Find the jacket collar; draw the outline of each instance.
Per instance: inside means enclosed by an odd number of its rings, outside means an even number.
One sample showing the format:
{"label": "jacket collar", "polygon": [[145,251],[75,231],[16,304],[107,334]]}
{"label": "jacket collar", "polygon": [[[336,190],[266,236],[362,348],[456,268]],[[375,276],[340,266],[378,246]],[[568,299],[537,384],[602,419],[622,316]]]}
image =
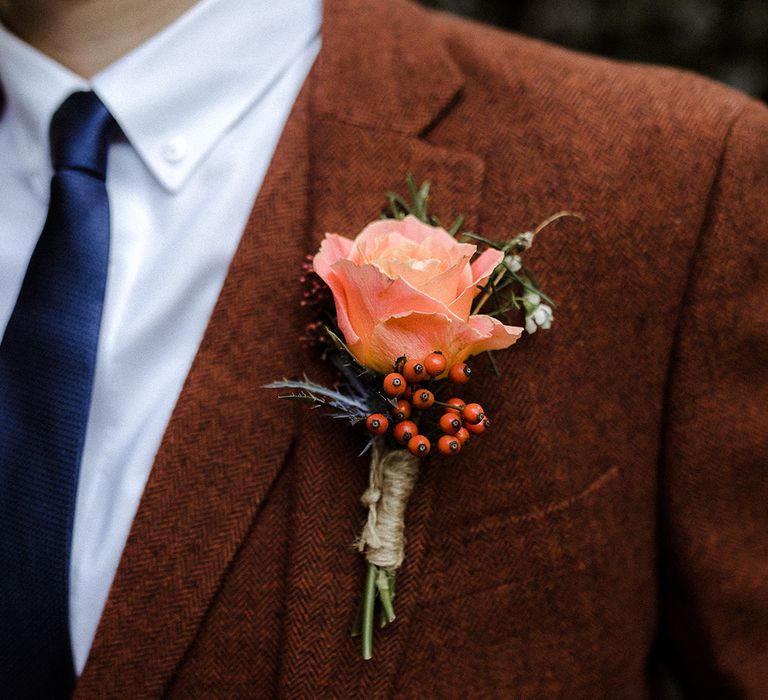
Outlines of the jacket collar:
{"label": "jacket collar", "polygon": [[352,125],[416,136],[428,129],[463,88],[463,76],[443,45],[423,41],[426,11],[399,0],[368,2],[361,0],[326,0],[323,28],[323,48],[319,57],[315,96],[316,111],[319,117],[329,117]]}

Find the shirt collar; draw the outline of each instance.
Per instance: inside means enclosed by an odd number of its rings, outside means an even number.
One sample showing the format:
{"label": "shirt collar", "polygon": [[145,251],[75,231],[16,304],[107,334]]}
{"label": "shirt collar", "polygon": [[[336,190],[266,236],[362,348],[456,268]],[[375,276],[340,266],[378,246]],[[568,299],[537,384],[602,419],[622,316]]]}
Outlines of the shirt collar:
{"label": "shirt collar", "polygon": [[41,194],[47,190],[50,166],[48,130],[53,113],[70,93],[88,88],[86,81],[25,43],[0,25],[0,80],[2,84],[4,101],[2,118],[9,121],[13,130],[12,136],[23,159],[22,167],[33,179],[36,189],[41,189]]}
{"label": "shirt collar", "polygon": [[322,13],[321,0],[250,0],[203,0],[175,22],[92,78],[87,82],[0,27],[0,74],[9,110],[16,110],[25,152],[30,153],[30,167],[37,158],[48,159],[48,126],[55,109],[71,92],[91,88],[106,105],[145,164],[161,184],[170,191],[177,191],[220,138],[267,92],[284,71],[319,34]]}

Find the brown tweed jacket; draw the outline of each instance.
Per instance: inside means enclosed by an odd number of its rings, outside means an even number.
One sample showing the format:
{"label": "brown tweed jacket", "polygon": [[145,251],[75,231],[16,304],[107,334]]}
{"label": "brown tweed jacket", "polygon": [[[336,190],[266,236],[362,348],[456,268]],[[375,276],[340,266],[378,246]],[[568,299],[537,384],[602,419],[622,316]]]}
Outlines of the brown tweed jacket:
{"label": "brown tweed jacket", "polygon": [[[635,698],[654,696],[661,662],[698,695],[768,697],[768,279],[765,248],[768,228],[768,108],[715,84],[674,70],[619,65],[426,11],[403,0],[327,0],[322,53],[295,106],[154,467],[75,698],[358,698],[504,697]],[[434,208],[445,220],[460,212],[485,236],[509,237],[562,208],[579,211],[585,221],[562,220],[544,233],[530,254],[544,286],[560,302],[555,329],[525,338],[501,359],[504,382],[498,384],[482,358],[471,389],[494,417],[493,432],[456,461],[428,460],[409,507],[407,557],[398,584],[398,620],[376,639],[375,660],[364,663],[349,632],[361,588],[364,566],[351,545],[365,516],[358,501],[368,477],[359,437],[314,413],[280,402],[261,385],[284,375],[323,376],[322,363],[296,346],[305,318],[299,308],[299,266],[327,230],[352,235],[380,212],[385,189],[401,189],[406,171],[433,182]]]}

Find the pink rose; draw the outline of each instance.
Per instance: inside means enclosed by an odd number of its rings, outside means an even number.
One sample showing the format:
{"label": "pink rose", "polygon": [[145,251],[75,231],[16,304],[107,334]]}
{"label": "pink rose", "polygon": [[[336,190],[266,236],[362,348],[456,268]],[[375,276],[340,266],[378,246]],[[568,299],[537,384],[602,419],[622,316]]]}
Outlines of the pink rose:
{"label": "pink rose", "polygon": [[507,348],[520,337],[523,328],[507,326],[487,315],[470,315],[472,301],[504,256],[500,251],[488,249],[471,262],[477,250],[475,245],[458,243],[445,229],[425,225],[412,215],[401,221],[383,220],[369,224],[353,241],[336,234],[327,234],[313,262],[315,272],[329,285],[334,297],[339,327],[350,350],[362,365],[384,374],[391,371],[394,361],[402,355],[419,360],[436,349],[444,354],[450,366],[480,352]]}

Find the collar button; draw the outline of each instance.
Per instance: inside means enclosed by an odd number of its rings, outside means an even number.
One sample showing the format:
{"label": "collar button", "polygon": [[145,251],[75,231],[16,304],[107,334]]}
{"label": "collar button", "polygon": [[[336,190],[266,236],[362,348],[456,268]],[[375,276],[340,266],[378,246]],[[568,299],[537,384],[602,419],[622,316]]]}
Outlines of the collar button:
{"label": "collar button", "polygon": [[182,137],[177,137],[170,140],[163,145],[161,151],[161,155],[166,162],[173,164],[178,163],[184,159],[188,150],[187,140]]}

